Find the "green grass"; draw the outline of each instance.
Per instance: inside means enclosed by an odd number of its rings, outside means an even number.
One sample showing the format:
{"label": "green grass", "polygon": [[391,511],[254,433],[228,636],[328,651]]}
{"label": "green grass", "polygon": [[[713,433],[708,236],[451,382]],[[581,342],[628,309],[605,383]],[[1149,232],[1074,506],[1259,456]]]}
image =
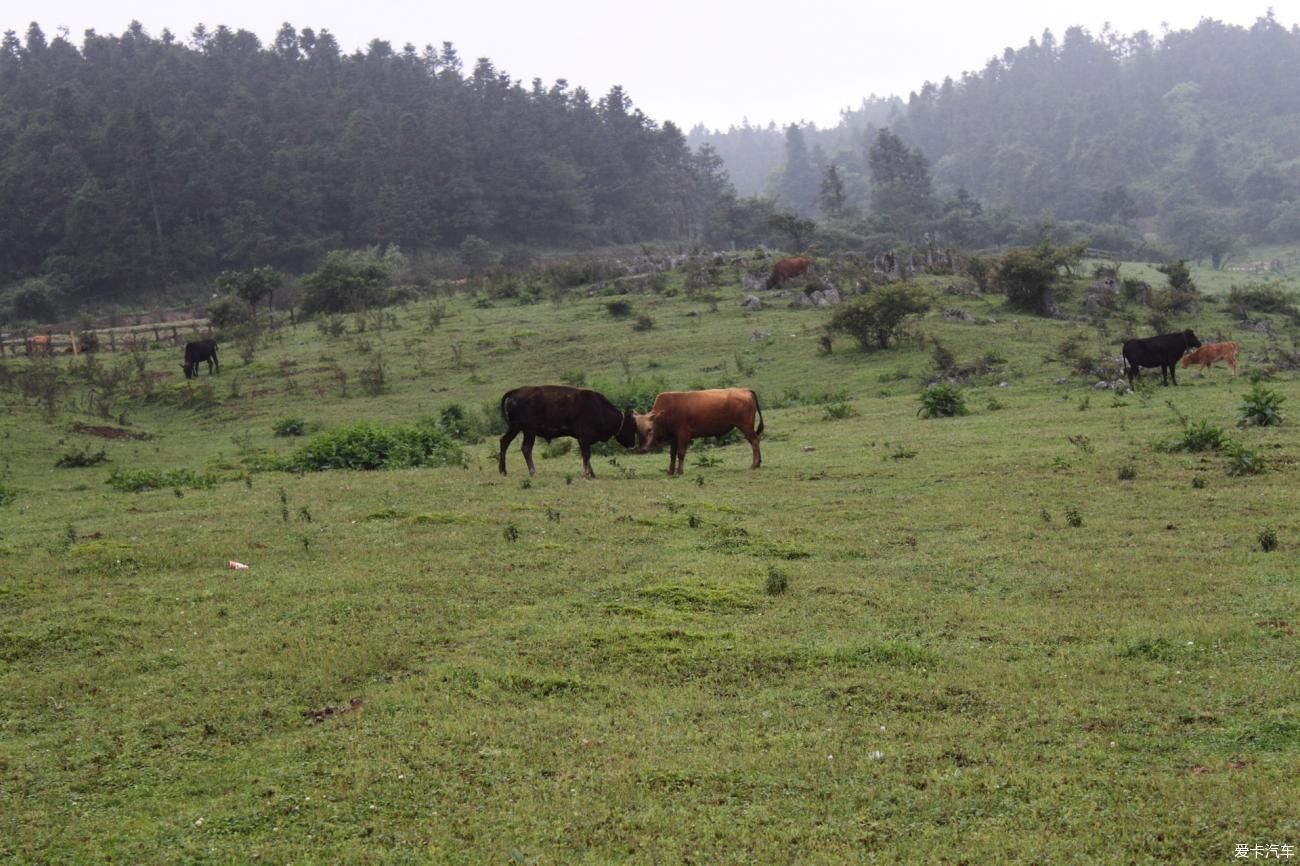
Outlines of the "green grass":
{"label": "green grass", "polygon": [[[942,300],[993,324],[920,322],[965,364],[996,350],[1006,363],[961,385],[969,415],[920,420],[916,406],[933,366],[923,340],[877,355],[817,346],[825,311],[740,310],[738,289],[721,287],[717,307],[681,296],[637,295],[634,303],[657,327],[641,331],[609,315],[602,297],[523,305],[450,297],[436,329],[424,304],[398,312],[398,327],[330,338],[311,325],[274,332],[247,365],[232,351],[220,375],[185,382],[171,347],[146,353],[151,380],[89,415],[81,385],[46,400],[0,389],[0,857],[17,862],[573,863],[1228,862],[1237,842],[1300,843],[1293,793],[1300,752],[1300,569],[1294,556],[1296,425],[1234,429],[1254,357],[1291,344],[1236,329],[1217,308],[1175,322],[1241,342],[1243,377],[1181,375],[1182,386],[1115,398],[1051,358],[1071,334],[1094,352],[1116,357],[1124,326],[1047,321],[1005,311],[998,298]],[[690,453],[684,478],[665,478],[668,456],[607,451],[593,460],[598,480],[583,481],[577,449],[543,458],[529,485],[517,439],[499,476],[495,437],[461,443],[465,466],[371,471],[265,472],[304,443],[275,433],[286,416],[327,434],[357,426],[434,423],[452,402],[479,417],[509,388],[573,374],[614,393],[741,384],[757,388],[764,407],[763,469],[753,473],[746,443]],[[1262,475],[1229,476],[1220,453],[1157,450],[1184,431],[1178,416],[1223,428],[1267,463]],[[213,484],[122,493],[105,480],[184,472]],[[386,363],[385,392],[369,397],[359,382],[378,351]],[[61,454],[103,448],[105,464],[53,471]],[[71,427],[118,426],[151,438],[103,438]],[[1280,371],[1267,385],[1283,397],[1297,393],[1297,375]],[[827,396],[840,394],[852,413],[828,419]],[[6,383],[30,362],[6,360]]]}

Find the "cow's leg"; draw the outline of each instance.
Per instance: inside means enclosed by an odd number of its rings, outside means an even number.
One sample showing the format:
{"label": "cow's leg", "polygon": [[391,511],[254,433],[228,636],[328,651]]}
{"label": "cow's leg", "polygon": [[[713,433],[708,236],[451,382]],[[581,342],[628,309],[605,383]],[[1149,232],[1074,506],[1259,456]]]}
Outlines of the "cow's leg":
{"label": "cow's leg", "polygon": [[758,469],[761,465],[761,455],[758,434],[751,428],[741,430],[747,440],[751,444],[752,452],[752,462],[751,469]]}
{"label": "cow's leg", "polygon": [[498,468],[501,475],[507,475],[506,464],[506,452],[508,447],[518,433],[518,428],[513,427],[509,427],[505,434],[500,439]]}
{"label": "cow's leg", "polygon": [[669,465],[668,476],[672,477],[675,473],[678,449],[677,442],[675,438],[670,444],[670,463]]}
{"label": "cow's leg", "polygon": [[583,440],[579,440],[579,445],[582,458],[584,478],[591,479],[596,478],[592,469],[590,461],[591,453],[591,444]]}
{"label": "cow's leg", "polygon": [[522,446],[522,452],[523,452],[530,476],[535,476],[535,468],[532,456],[532,452],[536,437],[534,433],[525,431]]}
{"label": "cow's leg", "polygon": [[684,468],[685,458],[690,439],[687,437],[679,441],[676,451],[677,459],[677,466],[676,475],[684,475]]}
{"label": "cow's leg", "polygon": [[1175,386],[1177,385],[1176,378],[1176,362],[1175,364],[1171,364],[1166,367],[1162,368],[1162,373],[1167,369],[1169,376],[1169,384]]}

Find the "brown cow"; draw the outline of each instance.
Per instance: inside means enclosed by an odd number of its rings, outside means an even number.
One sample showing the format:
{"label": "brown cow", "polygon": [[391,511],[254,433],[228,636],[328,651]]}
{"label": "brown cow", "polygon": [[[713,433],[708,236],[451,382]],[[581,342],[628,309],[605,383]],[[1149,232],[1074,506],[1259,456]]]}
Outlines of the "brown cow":
{"label": "brown cow", "polygon": [[[763,432],[764,425],[757,395],[753,390],[744,388],[725,388],[707,390],[680,392],[662,392],[657,396],[650,413],[634,415],[637,431],[637,452],[643,453],[667,441],[670,448],[669,475],[682,474],[687,447],[692,438],[724,435],[734,428],[739,429],[752,446],[752,469],[758,469],[762,463],[758,436]],[[759,421],[755,428],[755,415]]]}
{"label": "brown cow", "polygon": [[811,259],[804,257],[796,257],[778,260],[774,265],[770,275],[766,281],[765,288],[771,290],[784,281],[804,274],[812,265]]}
{"label": "brown cow", "polygon": [[1182,357],[1182,367],[1186,368],[1194,363],[1199,365],[1202,375],[1208,368],[1212,379],[1212,367],[1215,361],[1222,360],[1226,362],[1230,369],[1233,376],[1237,376],[1237,364],[1238,346],[1236,342],[1229,342],[1205,344]]}
{"label": "brown cow", "polygon": [[522,386],[505,393],[501,401],[501,412],[508,428],[500,440],[498,471],[506,475],[505,455],[509,444],[521,431],[524,435],[522,449],[530,476],[535,475],[532,451],[536,436],[549,440],[560,437],[572,437],[578,440],[582,457],[584,478],[595,478],[590,462],[592,444],[612,438],[628,449],[637,443],[636,426],[632,411],[621,410],[602,394],[589,389],[555,385]]}

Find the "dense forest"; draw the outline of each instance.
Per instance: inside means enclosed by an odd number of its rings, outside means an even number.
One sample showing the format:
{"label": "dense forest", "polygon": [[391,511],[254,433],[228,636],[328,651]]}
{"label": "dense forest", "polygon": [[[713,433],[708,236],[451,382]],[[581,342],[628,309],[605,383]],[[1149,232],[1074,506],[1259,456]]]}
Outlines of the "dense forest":
{"label": "dense forest", "polygon": [[842,207],[869,212],[873,205],[871,151],[883,129],[920,155],[936,189],[1023,217],[1089,221],[1099,245],[1124,249],[1155,241],[1172,254],[1221,263],[1246,244],[1289,244],[1300,239],[1300,30],[1281,25],[1270,11],[1247,29],[1205,18],[1192,30],[1169,31],[1157,40],[1144,31],[1127,37],[1107,29],[1097,36],[1075,26],[1059,42],[1051,33],[990,59],[984,69],[923,87],[906,101],[874,100],[844,115],[839,127],[735,128],[725,132],[690,131],[692,145],[711,144],[724,159],[742,193],[762,193],[808,217],[830,217],[822,191],[830,174],[842,192]]}
{"label": "dense forest", "polygon": [[723,223],[734,200],[719,158],[707,149],[692,152],[679,128],[647,119],[619,87],[597,99],[563,81],[523,86],[484,58],[467,71],[452,46],[394,49],[380,40],[351,55],[342,54],[330,32],[284,26],[270,46],[243,30],[197,28],[185,45],[166,32],[154,39],[137,23],[119,37],[87,33],[79,49],[61,35],[49,40],[35,23],[22,38],[6,32],[0,52],[0,288],[34,280],[63,307],[149,294],[232,269],[272,266],[296,273],[315,265],[328,250],[395,243],[410,257],[476,240],[497,245],[581,246],[665,239],[711,242],[709,227]]}
{"label": "dense forest", "polygon": [[1160,37],[1069,29],[1060,42],[1049,32],[955,80],[927,84],[907,100],[871,96],[828,131],[802,126],[683,131],[645,116],[619,86],[598,98],[566,81],[521,83],[483,58],[467,69],[452,45],[394,48],[383,40],[346,55],[328,31],[283,25],[270,46],[244,30],[196,28],[185,41],[132,24],[119,37],[86,32],[79,48],[63,33],[49,39],[36,23],[0,44],[0,318],[30,322],[146,298],[199,298],[230,273],[308,273],[339,252],[396,247],[411,262],[528,263],[537,252],[665,241],[711,249],[761,244],[874,253],[897,246],[987,248],[1056,239],[1152,258],[1185,257],[1221,266],[1250,246],[1300,243],[1300,29],[1283,27],[1269,12],[1248,29],[1211,20]]}

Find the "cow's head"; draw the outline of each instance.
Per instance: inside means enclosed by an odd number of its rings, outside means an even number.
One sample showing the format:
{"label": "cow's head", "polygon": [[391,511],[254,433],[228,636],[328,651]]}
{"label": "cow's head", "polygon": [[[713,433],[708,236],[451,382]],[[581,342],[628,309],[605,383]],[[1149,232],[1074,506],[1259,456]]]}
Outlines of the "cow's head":
{"label": "cow's head", "polygon": [[186,379],[192,379],[196,371],[197,364],[193,365],[186,363],[181,364]]}
{"label": "cow's head", "polygon": [[1183,332],[1187,340],[1187,344],[1189,348],[1199,348],[1202,344],[1190,328]]}
{"label": "cow's head", "polygon": [[630,449],[637,445],[639,439],[635,413],[630,410],[624,410],[622,421],[615,435],[615,440],[624,447]]}
{"label": "cow's head", "polygon": [[645,414],[632,413],[635,426],[635,440],[637,453],[644,453],[653,449],[657,444],[656,414],[652,412]]}

